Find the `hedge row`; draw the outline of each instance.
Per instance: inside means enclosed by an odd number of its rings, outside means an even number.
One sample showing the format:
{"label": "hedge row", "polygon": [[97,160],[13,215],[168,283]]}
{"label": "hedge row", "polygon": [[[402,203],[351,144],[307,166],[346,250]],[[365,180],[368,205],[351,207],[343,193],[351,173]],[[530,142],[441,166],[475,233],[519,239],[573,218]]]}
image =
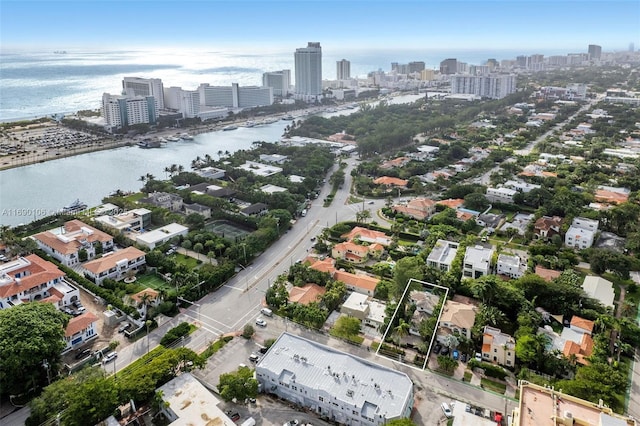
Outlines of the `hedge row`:
{"label": "hedge row", "polygon": [[177,340],[183,337],[188,335],[190,331],[190,324],[187,322],[182,322],[177,326],[172,328],[164,335],[160,341],[160,345],[165,347],[169,346]]}

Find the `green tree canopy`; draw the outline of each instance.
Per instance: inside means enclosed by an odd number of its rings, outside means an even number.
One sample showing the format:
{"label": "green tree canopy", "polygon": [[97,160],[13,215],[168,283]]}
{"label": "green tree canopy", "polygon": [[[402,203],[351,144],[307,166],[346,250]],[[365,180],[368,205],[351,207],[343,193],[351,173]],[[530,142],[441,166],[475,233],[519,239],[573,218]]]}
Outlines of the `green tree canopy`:
{"label": "green tree canopy", "polygon": [[247,398],[256,397],[258,390],[258,381],[253,378],[253,371],[247,367],[241,367],[235,372],[220,374],[218,389],[220,390],[220,395],[224,400],[228,402],[233,400],[242,401]]}
{"label": "green tree canopy", "polygon": [[47,383],[47,371],[43,365],[46,361],[50,372],[55,375],[60,363],[60,353],[65,348],[64,335],[69,317],[56,309],[51,303],[24,303],[9,309],[0,310],[0,389],[5,393],[20,394],[33,387],[41,386]]}

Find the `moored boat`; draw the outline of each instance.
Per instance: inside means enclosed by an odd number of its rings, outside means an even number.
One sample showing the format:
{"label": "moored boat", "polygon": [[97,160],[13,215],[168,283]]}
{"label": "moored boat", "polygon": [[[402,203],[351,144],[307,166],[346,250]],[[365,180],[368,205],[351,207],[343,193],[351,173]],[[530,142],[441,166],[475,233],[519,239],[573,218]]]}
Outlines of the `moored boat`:
{"label": "moored boat", "polygon": [[63,207],[63,212],[66,213],[72,213],[77,212],[86,208],[87,208],[87,204],[82,202],[78,199],[77,198],[74,202],[68,205]]}

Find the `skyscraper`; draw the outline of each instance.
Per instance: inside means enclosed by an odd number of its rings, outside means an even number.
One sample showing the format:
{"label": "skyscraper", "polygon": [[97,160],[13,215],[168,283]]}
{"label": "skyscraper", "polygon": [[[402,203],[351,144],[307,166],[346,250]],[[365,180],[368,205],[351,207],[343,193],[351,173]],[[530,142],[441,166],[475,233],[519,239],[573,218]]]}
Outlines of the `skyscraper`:
{"label": "skyscraper", "polygon": [[295,65],[295,93],[300,95],[315,96],[321,95],[322,91],[322,54],[321,47],[319,42],[309,42],[306,48],[297,48],[294,55]]}
{"label": "skyscraper", "polygon": [[454,74],[458,72],[457,59],[453,58],[443,60],[440,64],[440,73],[443,74]]}
{"label": "skyscraper", "polygon": [[594,60],[592,59],[599,60],[601,57],[601,53],[602,49],[601,46],[597,45],[589,45],[588,47],[588,51],[589,59]]}
{"label": "skyscraper", "polygon": [[338,80],[346,80],[350,79],[350,61],[349,61],[345,59],[336,62],[337,67],[336,76],[337,81]]}
{"label": "skyscraper", "polygon": [[137,77],[124,77],[122,84],[123,84],[123,93],[127,96],[153,96],[156,101],[156,108],[159,110],[164,109],[164,99],[163,84],[161,79],[151,78],[150,79]]}

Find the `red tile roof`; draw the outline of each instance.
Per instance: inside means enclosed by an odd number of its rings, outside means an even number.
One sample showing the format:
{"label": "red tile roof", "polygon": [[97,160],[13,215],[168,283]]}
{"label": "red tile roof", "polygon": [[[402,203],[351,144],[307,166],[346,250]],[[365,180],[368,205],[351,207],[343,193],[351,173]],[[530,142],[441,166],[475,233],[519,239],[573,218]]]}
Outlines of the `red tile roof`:
{"label": "red tile roof", "polygon": [[594,322],[580,317],[575,315],[574,315],[571,320],[570,325],[574,326],[587,331],[590,333],[592,333],[594,326]]}
{"label": "red tile roof", "polygon": [[[44,284],[65,276],[63,272],[58,269],[56,265],[43,259],[36,255],[32,254],[24,258],[30,263],[27,266],[8,272],[13,280],[8,284],[0,286],[0,298],[5,298],[20,294],[21,292],[30,290]],[[19,284],[14,277],[25,272],[29,274],[19,278]]]}
{"label": "red tile roof", "polygon": [[48,231],[36,234],[33,237],[45,245],[64,255],[75,253],[82,249],[82,243],[78,240],[86,240],[88,243],[99,242],[103,243],[114,240],[112,236],[104,232],[90,226],[78,220],[72,220],[64,223],[64,231],[60,236],[68,239],[65,243],[58,235]]}
{"label": "red tile roof", "polygon": [[90,312],[85,312],[85,313],[70,320],[65,331],[65,336],[70,337],[87,329],[90,325],[98,320],[97,316]]}
{"label": "red tile roof", "polygon": [[556,270],[549,269],[536,265],[535,270],[535,274],[539,276],[545,280],[545,281],[549,282],[553,280],[561,275],[561,272]]}
{"label": "red tile roof", "polygon": [[134,247],[129,247],[93,260],[84,264],[83,268],[97,275],[110,269],[116,267],[118,262],[125,259],[129,261],[134,260],[146,254],[142,251]]}
{"label": "red tile roof", "polygon": [[379,279],[365,275],[358,275],[343,271],[336,271],[333,277],[335,280],[340,281],[351,287],[364,289],[369,292],[373,292],[380,281]]}
{"label": "red tile roof", "polygon": [[404,187],[408,184],[408,180],[401,179],[393,177],[386,176],[382,176],[374,180],[373,183],[378,185],[395,186],[400,187]]}
{"label": "red tile roof", "polygon": [[443,205],[453,209],[456,209],[460,207],[464,204],[464,200],[462,199],[447,199],[445,200],[441,200],[436,202],[436,204]]}
{"label": "red tile roof", "polygon": [[289,293],[289,302],[302,304],[306,305],[310,303],[319,301],[322,295],[326,293],[326,289],[324,287],[311,283],[310,283],[302,287],[293,287]]}

